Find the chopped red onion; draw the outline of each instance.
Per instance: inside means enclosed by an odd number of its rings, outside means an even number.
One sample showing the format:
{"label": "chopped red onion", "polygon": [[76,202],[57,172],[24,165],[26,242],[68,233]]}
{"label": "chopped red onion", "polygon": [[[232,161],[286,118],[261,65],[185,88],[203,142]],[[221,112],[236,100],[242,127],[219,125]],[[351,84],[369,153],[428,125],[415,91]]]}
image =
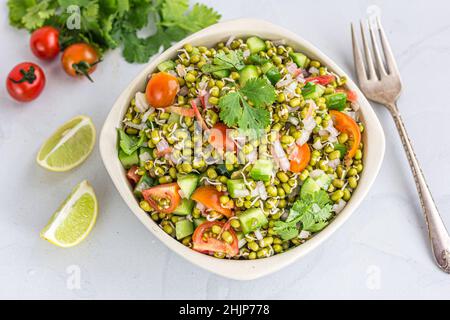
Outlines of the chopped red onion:
{"label": "chopped red onion", "polygon": [[255,236],[257,239],[258,240],[263,240],[263,236],[260,231],[260,229],[256,229],[254,232]]}
{"label": "chopped red onion", "polygon": [[311,171],[309,175],[310,177],[314,179],[324,174],[324,171],[319,169],[314,169],[316,170]]}
{"label": "chopped red onion", "polygon": [[340,198],[339,202],[333,205],[332,210],[333,211],[337,214],[341,212],[344,208],[346,204],[346,201],[345,201],[341,199]]}
{"label": "chopped red onion", "polygon": [[299,238],[304,239],[306,239],[310,237],[311,235],[312,234],[308,231],[302,230],[299,235]]}
{"label": "chopped red onion", "polygon": [[317,150],[321,150],[323,147],[323,146],[320,139],[318,139],[315,143],[314,141],[313,148]]}
{"label": "chopped red onion", "polygon": [[136,92],[135,97],[135,105],[137,109],[141,112],[145,112],[149,107],[145,93],[141,92]]}
{"label": "chopped red onion", "polygon": [[163,138],[156,144],[156,147],[158,151],[159,152],[163,152],[169,148],[170,148],[170,147],[167,141]]}
{"label": "chopped red onion", "polygon": [[268,196],[267,193],[264,183],[262,181],[258,181],[256,185],[256,189],[258,190],[259,195],[262,200],[266,200]]}
{"label": "chopped red onion", "polygon": [[178,74],[178,76],[183,77],[187,76],[186,75],[186,71],[185,68],[182,64],[178,64],[176,67],[176,70]]}
{"label": "chopped red onion", "polygon": [[285,153],[279,140],[276,140],[272,145],[272,155],[275,160],[280,168],[284,171],[288,171],[290,167],[290,163]]}
{"label": "chopped red onion", "polygon": [[233,34],[232,36],[230,36],[225,45],[227,47],[229,47],[233,41],[234,41],[235,37]]}

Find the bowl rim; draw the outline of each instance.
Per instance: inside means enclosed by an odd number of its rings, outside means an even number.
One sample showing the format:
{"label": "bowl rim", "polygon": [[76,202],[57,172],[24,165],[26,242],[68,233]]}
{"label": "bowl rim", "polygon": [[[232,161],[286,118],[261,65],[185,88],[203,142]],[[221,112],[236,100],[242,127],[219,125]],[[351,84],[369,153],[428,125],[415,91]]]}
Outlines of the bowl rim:
{"label": "bowl rim", "polygon": [[[351,79],[334,61],[313,45],[296,34],[282,27],[263,20],[246,18],[222,22],[211,26],[189,36],[175,44],[158,56],[152,59],[130,83],[120,95],[115,102],[105,121],[100,135],[99,144],[100,153],[105,167],[119,193],[130,209],[145,226],[160,240],[173,251],[190,262],[204,269],[227,278],[238,280],[252,280],[275,272],[299,259],[316,248],[333,234],[353,213],[367,194],[375,179],[381,166],[385,149],[385,136],[380,123],[370,104],[359,89]],[[233,36],[247,36],[256,35],[266,39],[285,39],[287,43],[324,63],[333,72],[348,79],[346,86],[357,93],[361,116],[365,124],[364,139],[365,143],[364,162],[365,168],[361,175],[358,187],[345,207],[330,223],[327,227],[305,243],[286,252],[268,258],[251,260],[237,260],[219,259],[205,255],[188,248],[168,235],[140,208],[126,179],[125,173],[117,156],[117,130],[131,99],[138,90],[142,90],[148,75],[152,73],[159,63],[172,57],[186,43],[200,43],[210,38],[218,39],[216,43]]]}

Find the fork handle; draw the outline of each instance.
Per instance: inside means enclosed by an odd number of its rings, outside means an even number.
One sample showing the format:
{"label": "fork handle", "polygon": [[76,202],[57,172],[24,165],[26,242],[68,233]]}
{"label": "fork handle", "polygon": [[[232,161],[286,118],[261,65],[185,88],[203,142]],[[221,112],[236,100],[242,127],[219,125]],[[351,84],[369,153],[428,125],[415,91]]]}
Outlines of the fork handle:
{"label": "fork handle", "polygon": [[442,270],[449,273],[450,271],[450,239],[448,233],[436,206],[414,151],[402,119],[396,104],[388,106],[397,128],[411,168],[420,200],[422,209],[424,213],[427,225],[433,253],[437,263]]}

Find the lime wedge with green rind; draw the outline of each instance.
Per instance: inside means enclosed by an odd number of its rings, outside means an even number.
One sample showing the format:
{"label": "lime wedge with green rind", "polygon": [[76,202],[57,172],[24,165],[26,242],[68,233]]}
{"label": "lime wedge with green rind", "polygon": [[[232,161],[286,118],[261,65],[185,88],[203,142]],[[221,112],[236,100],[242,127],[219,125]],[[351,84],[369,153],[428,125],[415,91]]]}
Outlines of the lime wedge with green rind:
{"label": "lime wedge with green rind", "polygon": [[38,152],[37,159],[38,164],[47,169],[53,171],[67,171],[81,164],[89,155],[92,151],[95,144],[95,138],[96,134],[94,125],[91,119],[86,116],[78,116],[70,120],[60,127],[47,139]]}
{"label": "lime wedge with green rind", "polygon": [[95,224],[98,212],[98,203],[92,186],[85,180],[78,184],[72,192],[53,215],[48,223],[41,232],[41,237],[58,246],[67,248],[77,245],[87,237]]}

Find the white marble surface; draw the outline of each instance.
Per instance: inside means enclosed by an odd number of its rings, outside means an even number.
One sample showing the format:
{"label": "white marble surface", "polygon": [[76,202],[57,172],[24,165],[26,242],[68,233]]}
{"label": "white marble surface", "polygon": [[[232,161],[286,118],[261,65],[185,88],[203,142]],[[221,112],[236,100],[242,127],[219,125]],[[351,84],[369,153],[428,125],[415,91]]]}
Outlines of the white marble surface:
{"label": "white marble surface", "polygon": [[[126,64],[117,52],[110,52],[95,74],[95,84],[68,78],[62,71],[58,62],[42,63],[48,78],[46,89],[38,101],[21,106],[9,100],[3,84],[0,91],[0,298],[59,298],[66,299],[89,298],[234,299],[391,298],[450,298],[450,276],[436,269],[431,256],[425,227],[411,175],[393,124],[387,112],[378,106],[374,107],[384,127],[387,141],[384,163],[374,186],[361,206],[345,226],[313,253],[276,274],[250,282],[231,281],[206,272],[190,264],[174,254],[152,236],[132,214],[114,188],[103,166],[97,148],[83,166],[68,173],[50,173],[37,166],[34,159],[40,143],[62,122],[78,114],[86,114],[92,117],[99,130],[115,98],[143,66]],[[419,158],[445,222],[450,226],[450,142],[447,137],[450,112],[448,104],[450,43],[449,2],[444,0],[386,1],[317,1],[205,0],[223,14],[223,19],[246,17],[262,18],[286,27],[308,39],[334,59],[353,75],[349,23],[364,16],[369,5],[381,7],[384,25],[396,54],[404,82],[404,91],[399,104]],[[101,210],[97,225],[87,240],[77,247],[67,250],[57,248],[40,239],[38,233],[73,186],[85,178],[89,179],[95,187]],[[28,34],[13,29],[7,25],[6,1],[2,0],[0,11],[0,76],[3,80],[13,65],[24,60],[36,60],[28,49]],[[70,285],[73,266],[79,266],[81,283],[79,289]]]}

